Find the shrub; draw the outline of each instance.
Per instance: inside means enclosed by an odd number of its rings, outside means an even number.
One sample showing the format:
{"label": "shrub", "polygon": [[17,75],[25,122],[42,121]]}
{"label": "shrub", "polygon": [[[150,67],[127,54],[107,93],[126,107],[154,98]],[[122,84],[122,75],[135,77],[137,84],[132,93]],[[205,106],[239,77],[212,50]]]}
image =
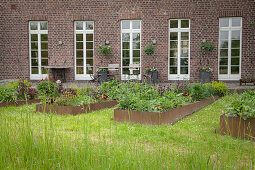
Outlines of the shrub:
{"label": "shrub", "polygon": [[212,96],[213,94],[213,90],[209,87],[202,84],[193,84],[195,85],[191,85],[190,88],[190,95],[191,95],[193,100],[195,101],[199,101],[207,98]]}
{"label": "shrub", "polygon": [[17,101],[17,93],[15,89],[10,87],[0,86],[0,102],[10,102]]}
{"label": "shrub", "polygon": [[28,89],[32,86],[32,83],[27,81],[27,80],[18,79],[15,83],[15,81],[11,81],[11,82],[7,84],[7,86],[16,90],[17,92],[17,99],[20,100],[25,100],[29,98],[28,94],[27,93]]}
{"label": "shrub", "polygon": [[29,100],[35,99],[39,93],[35,88],[29,88],[26,93],[27,93],[27,94],[29,98]]}
{"label": "shrub", "polygon": [[51,81],[47,81],[47,80],[45,81],[41,81],[41,82],[37,84],[37,90],[39,91],[40,95],[48,97],[55,97],[59,96],[58,89],[58,88],[57,84]]}
{"label": "shrub", "polygon": [[205,86],[212,88],[213,90],[214,95],[221,96],[226,96],[224,95],[228,94],[229,90],[225,83],[221,81],[218,82],[214,81],[210,83],[206,83]]}

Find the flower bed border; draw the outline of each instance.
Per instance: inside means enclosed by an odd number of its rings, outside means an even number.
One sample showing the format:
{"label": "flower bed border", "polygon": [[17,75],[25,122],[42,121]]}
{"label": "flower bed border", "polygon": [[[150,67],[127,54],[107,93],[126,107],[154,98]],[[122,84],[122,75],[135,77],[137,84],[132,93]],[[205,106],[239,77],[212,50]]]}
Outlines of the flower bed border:
{"label": "flower bed border", "polygon": [[114,112],[114,120],[120,122],[129,122],[136,123],[153,125],[168,124],[173,124],[179,120],[201,109],[205,106],[210,104],[220,98],[218,97],[213,97],[201,101],[182,106],[182,107],[177,108],[164,112],[152,112],[127,110],[123,110],[115,109]]}
{"label": "flower bed border", "polygon": [[220,118],[220,133],[223,135],[227,135],[225,134],[232,136],[236,138],[242,138],[251,140],[255,141],[255,118],[250,118],[246,120],[241,119],[243,118],[237,117],[228,117],[224,115],[221,115]]}
{"label": "flower bed border", "polygon": [[36,107],[36,112],[54,113],[64,115],[64,114],[68,114],[75,115],[83,113],[88,113],[94,111],[103,109],[108,108],[110,108],[118,104],[117,101],[106,101],[108,102],[94,103],[90,104],[86,104],[82,106],[60,106],[44,104],[37,104]]}
{"label": "flower bed border", "polygon": [[0,107],[4,107],[15,106],[19,106],[23,105],[28,104],[38,103],[41,102],[41,99],[32,99],[34,100],[29,100],[25,101],[27,100],[22,100],[14,102],[6,102],[0,103]]}

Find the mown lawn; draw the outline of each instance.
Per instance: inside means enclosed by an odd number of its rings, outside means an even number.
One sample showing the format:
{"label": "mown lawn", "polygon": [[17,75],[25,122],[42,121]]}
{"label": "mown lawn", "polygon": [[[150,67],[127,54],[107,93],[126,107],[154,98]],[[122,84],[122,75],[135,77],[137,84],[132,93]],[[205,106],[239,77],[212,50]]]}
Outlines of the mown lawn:
{"label": "mown lawn", "polygon": [[255,169],[255,142],[219,135],[219,118],[223,110],[236,96],[226,96],[188,117],[187,117],[173,125],[152,126],[136,124],[113,122],[113,108],[76,116],[66,115],[51,115],[40,113],[35,113],[35,105],[30,105],[18,107],[0,108],[0,169]]}

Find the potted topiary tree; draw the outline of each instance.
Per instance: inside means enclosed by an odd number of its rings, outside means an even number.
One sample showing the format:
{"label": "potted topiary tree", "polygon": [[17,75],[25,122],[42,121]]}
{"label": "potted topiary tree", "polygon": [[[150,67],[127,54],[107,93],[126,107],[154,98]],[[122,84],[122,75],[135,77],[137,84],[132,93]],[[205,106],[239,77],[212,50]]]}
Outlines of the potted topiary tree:
{"label": "potted topiary tree", "polygon": [[98,76],[98,81],[101,85],[102,82],[106,82],[108,77],[108,73],[109,73],[107,68],[100,68],[97,70]]}
{"label": "potted topiary tree", "polygon": [[147,66],[146,69],[147,74],[150,76],[151,80],[151,81],[153,84],[157,83],[158,79],[158,72],[156,67],[149,68],[151,67]]}

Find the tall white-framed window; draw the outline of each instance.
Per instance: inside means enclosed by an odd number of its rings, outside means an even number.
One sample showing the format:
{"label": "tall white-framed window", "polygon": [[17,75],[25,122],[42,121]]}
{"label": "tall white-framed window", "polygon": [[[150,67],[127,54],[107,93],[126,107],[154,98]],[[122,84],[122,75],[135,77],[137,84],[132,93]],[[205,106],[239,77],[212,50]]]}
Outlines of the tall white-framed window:
{"label": "tall white-framed window", "polygon": [[188,80],[190,77],[190,20],[188,19],[170,19],[169,22],[169,58],[168,63],[169,61],[168,78],[170,80]]}
{"label": "tall white-framed window", "polygon": [[30,79],[33,80],[39,80],[47,77],[47,69],[43,67],[48,65],[48,22],[46,21],[30,21],[29,24],[29,45],[30,65]]}
{"label": "tall white-framed window", "polygon": [[241,77],[241,69],[242,39],[242,18],[240,17],[233,17],[229,18],[220,18],[219,21],[219,44],[218,53],[219,57],[218,78],[220,80],[239,80]]}
{"label": "tall white-framed window", "polygon": [[[141,80],[141,29],[141,21],[139,20],[125,20],[121,21],[121,80],[137,79]],[[133,66],[136,66],[134,65],[139,66],[133,69]]]}
{"label": "tall white-framed window", "polygon": [[91,75],[93,75],[94,63],[94,22],[92,21],[75,21],[74,24],[74,42],[75,40],[74,50],[75,58],[74,56],[75,62],[75,79],[78,80],[91,80]]}

